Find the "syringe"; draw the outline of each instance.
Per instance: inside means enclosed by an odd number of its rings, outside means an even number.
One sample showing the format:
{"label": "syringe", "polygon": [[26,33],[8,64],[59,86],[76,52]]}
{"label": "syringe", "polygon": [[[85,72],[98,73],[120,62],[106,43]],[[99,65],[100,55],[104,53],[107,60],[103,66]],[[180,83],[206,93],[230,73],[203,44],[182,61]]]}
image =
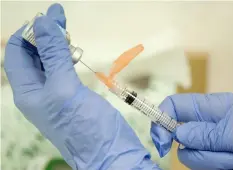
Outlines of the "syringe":
{"label": "syringe", "polygon": [[[100,80],[105,83],[105,84],[113,94],[117,96],[126,103],[139,111],[148,117],[155,123],[160,125],[170,132],[173,132],[178,124],[176,120],[172,118],[167,114],[163,112],[157,107],[144,98],[140,96],[134,91],[130,90],[124,86],[119,85],[119,84],[114,81],[109,82],[109,78],[108,78],[102,74],[100,74],[96,72],[82,61],[80,60],[82,56],[83,50],[70,44],[70,39],[69,33],[58,25],[61,30],[66,38],[70,46],[72,57],[74,64],[80,61],[80,62],[95,74],[98,78]],[[40,13],[36,15],[36,16],[32,21],[28,23],[25,29],[22,34],[23,38],[27,41],[31,43],[32,45],[36,46],[33,29],[33,25],[36,18],[43,15],[43,14]],[[141,46],[137,46],[133,52],[129,50],[129,55],[126,52],[126,55],[119,57],[124,60],[124,56],[130,56],[127,60],[120,68],[116,67],[113,67],[116,69],[111,72],[115,73],[119,71],[129,63],[133,58],[133,56],[135,56],[143,50]]]}

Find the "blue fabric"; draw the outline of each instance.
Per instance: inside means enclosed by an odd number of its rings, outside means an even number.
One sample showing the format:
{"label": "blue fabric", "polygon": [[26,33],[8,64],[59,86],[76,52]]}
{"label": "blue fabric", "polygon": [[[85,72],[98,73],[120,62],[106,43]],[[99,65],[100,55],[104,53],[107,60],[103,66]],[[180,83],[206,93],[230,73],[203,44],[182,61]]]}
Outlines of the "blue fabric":
{"label": "blue fabric", "polygon": [[[82,84],[74,69],[67,41],[57,25],[58,24],[65,29],[66,24],[66,20],[63,8],[58,4],[54,4],[49,8],[46,16],[39,17],[35,22],[34,27],[35,37],[37,49],[27,42],[23,40],[21,35],[24,27],[20,29],[10,38],[6,47],[4,67],[13,91],[14,101],[16,105],[28,120],[38,128],[43,135],[47,137],[60,152],[68,164],[75,170],[104,170],[109,169],[113,170],[144,169],[160,169],[150,159],[150,155],[142,145],[134,132],[123,118],[119,112],[100,96],[90,90]],[[44,72],[42,69],[40,62],[43,62]]]}
{"label": "blue fabric", "polygon": [[213,94],[208,94],[204,95],[200,94],[179,94],[171,96],[165,99],[160,106],[160,110],[164,111],[174,118],[179,122],[184,122],[184,124],[178,126],[175,133],[171,134],[162,128],[154,124],[151,127],[151,134],[153,141],[159,152],[161,157],[167,154],[170,150],[173,139],[174,139],[186,147],[178,150],[178,156],[181,162],[191,169],[194,170],[205,170],[209,169],[213,170],[228,169],[233,169],[233,93],[217,93]]}

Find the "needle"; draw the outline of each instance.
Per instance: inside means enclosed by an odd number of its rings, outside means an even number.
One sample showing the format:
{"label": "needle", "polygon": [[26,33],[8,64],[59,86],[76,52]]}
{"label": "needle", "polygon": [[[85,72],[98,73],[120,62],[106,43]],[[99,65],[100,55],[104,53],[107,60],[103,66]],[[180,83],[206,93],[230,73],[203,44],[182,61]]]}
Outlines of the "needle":
{"label": "needle", "polygon": [[78,60],[91,71],[94,73],[96,73],[96,72],[83,62],[84,61]]}

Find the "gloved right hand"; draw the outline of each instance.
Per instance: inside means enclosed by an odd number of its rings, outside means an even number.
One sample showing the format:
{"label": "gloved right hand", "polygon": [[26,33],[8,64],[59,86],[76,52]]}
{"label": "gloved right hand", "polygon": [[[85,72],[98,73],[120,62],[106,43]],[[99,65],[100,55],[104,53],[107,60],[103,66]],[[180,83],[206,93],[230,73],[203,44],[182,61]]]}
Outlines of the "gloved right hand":
{"label": "gloved right hand", "polygon": [[[133,131],[117,110],[109,103],[100,96],[90,90],[82,84],[73,66],[71,55],[67,42],[57,24],[64,28],[66,24],[66,20],[62,6],[58,4],[50,6],[46,16],[41,17],[37,19],[34,25],[35,38],[37,46],[37,49],[22,39],[22,32],[25,27],[18,30],[9,40],[6,49],[4,66],[12,89],[16,106],[17,106],[27,119],[37,127],[43,135],[47,137],[58,149],[68,164],[75,170],[104,170],[108,169],[117,170],[124,169],[152,169],[156,170],[160,169],[150,159],[150,155],[142,145]],[[41,59],[45,71],[43,71],[40,64]]]}
{"label": "gloved right hand", "polygon": [[171,96],[164,100],[160,106],[161,110],[169,114],[179,122],[186,122],[177,128],[175,134],[171,134],[162,128],[152,123],[151,132],[151,136],[161,156],[165,155],[170,150],[173,138],[186,147],[183,149],[179,149],[178,154],[179,160],[188,167],[193,170],[222,170],[233,169],[233,93],[217,93],[215,94],[208,94],[204,95],[200,94],[179,94]]}

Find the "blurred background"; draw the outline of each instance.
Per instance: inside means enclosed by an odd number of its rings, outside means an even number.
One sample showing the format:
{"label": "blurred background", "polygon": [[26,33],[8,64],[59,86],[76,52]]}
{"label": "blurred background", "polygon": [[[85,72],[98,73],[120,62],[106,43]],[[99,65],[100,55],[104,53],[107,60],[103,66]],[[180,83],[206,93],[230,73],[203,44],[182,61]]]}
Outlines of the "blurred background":
{"label": "blurred background", "polygon": [[[74,2],[60,2],[64,7],[67,19],[67,29],[71,36],[71,42],[80,47],[84,50],[83,60],[96,70],[107,71],[112,62],[117,57],[126,50],[140,43],[144,44],[145,50],[117,77],[121,82],[127,84],[144,95],[157,105],[167,96],[175,93],[194,92],[202,93],[211,92],[233,92],[233,2],[153,2]],[[10,36],[28,20],[30,21],[38,12],[46,13],[47,8],[54,2],[40,2],[36,1],[24,2],[1,2],[1,99],[1,170],[66,170],[70,169],[63,160],[58,152],[22,115],[14,105],[12,93],[3,69],[4,53],[5,46]],[[85,84],[111,102],[122,114],[135,131],[143,144],[151,152],[153,160],[159,163],[164,170],[187,169],[180,164],[176,155],[176,143],[166,158],[160,158],[149,136],[150,121],[122,103],[110,94],[106,90],[85,67],[78,63],[74,66],[79,76]]]}

